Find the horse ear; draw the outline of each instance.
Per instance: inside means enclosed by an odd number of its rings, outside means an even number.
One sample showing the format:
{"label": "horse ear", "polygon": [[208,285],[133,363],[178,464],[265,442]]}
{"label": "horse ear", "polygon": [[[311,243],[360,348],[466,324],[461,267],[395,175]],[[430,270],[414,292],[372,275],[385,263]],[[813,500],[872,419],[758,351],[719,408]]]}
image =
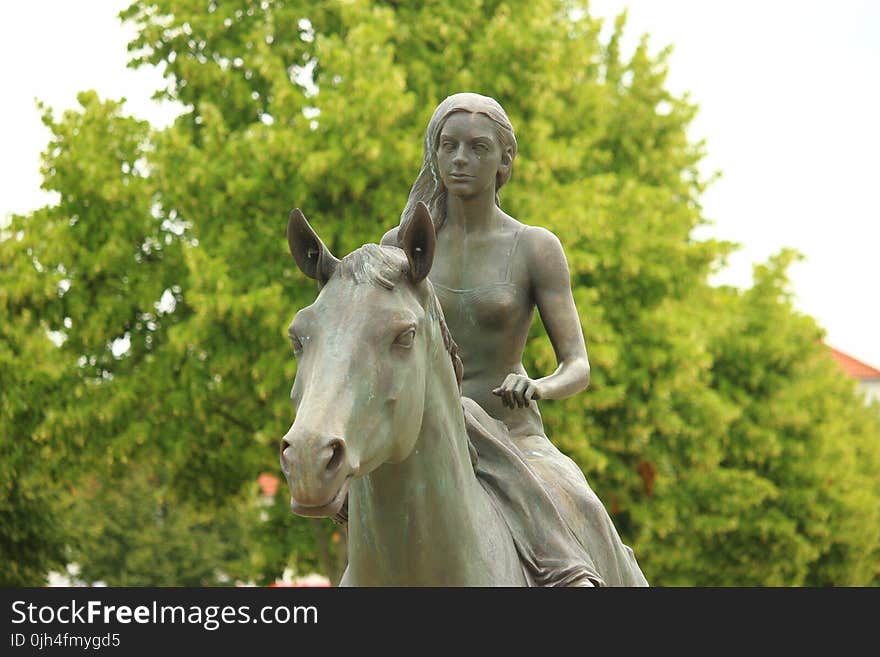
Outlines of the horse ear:
{"label": "horse ear", "polygon": [[433,263],[436,241],[436,235],[433,221],[425,203],[419,202],[409,220],[401,228],[398,237],[399,246],[403,249],[409,262],[411,281],[416,284],[428,276]]}
{"label": "horse ear", "polygon": [[339,262],[329,251],[309,224],[302,212],[297,208],[290,212],[287,229],[287,235],[290,252],[295,262],[304,274],[318,281],[319,287],[323,287],[333,274]]}

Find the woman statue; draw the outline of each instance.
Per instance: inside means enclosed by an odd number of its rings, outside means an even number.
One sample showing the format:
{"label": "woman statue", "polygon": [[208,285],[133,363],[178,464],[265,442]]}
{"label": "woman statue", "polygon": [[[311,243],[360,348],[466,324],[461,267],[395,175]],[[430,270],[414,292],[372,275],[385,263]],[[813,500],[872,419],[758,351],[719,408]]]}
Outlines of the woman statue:
{"label": "woman statue", "polygon": [[[427,127],[423,165],[412,188],[400,224],[407,222],[420,201],[428,205],[438,237],[430,278],[463,363],[462,395],[475,401],[485,412],[471,404],[469,422],[499,422],[545,489],[601,578],[591,577],[596,583],[627,586],[648,585],[630,549],[622,543],[609,515],[576,464],[556,448],[546,437],[536,399],[562,399],[587,388],[590,370],[582,329],[571,291],[568,265],[560,241],[550,230],[521,223],[500,209],[498,191],[510,178],[517,145],[512,126],[503,108],[494,99],[469,92],[449,96],[437,107]],[[529,378],[521,359],[536,307],[539,312],[559,363],[555,372],[542,378]],[[384,235],[382,243],[397,246],[397,226]],[[525,528],[534,541],[543,542],[542,527]],[[521,477],[514,468],[507,476]],[[534,509],[528,516],[544,515]]]}

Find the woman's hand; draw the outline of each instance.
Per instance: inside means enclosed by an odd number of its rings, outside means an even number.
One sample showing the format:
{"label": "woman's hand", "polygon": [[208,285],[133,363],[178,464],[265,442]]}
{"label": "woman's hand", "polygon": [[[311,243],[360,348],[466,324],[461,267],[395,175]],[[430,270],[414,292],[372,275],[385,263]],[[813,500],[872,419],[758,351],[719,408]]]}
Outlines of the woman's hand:
{"label": "woman's hand", "polygon": [[531,399],[540,399],[540,394],[537,382],[524,375],[510,373],[505,379],[501,386],[492,390],[493,394],[502,398],[504,405],[510,408],[521,408],[529,405]]}

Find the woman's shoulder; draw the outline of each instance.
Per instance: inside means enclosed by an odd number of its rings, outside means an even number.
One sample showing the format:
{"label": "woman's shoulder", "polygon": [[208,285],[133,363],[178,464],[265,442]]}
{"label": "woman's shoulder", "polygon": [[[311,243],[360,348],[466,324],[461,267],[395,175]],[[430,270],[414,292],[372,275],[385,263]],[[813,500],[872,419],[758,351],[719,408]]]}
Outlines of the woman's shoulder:
{"label": "woman's shoulder", "polygon": [[518,232],[517,239],[520,243],[519,247],[524,253],[530,262],[542,262],[548,259],[557,260],[561,257],[564,261],[564,252],[560,239],[550,230],[540,226],[530,225],[519,221],[508,215],[505,215],[514,231]]}
{"label": "woman's shoulder", "polygon": [[531,247],[540,249],[550,247],[559,246],[561,249],[561,243],[555,234],[548,229],[543,227],[527,224],[501,211],[502,219],[507,228],[515,233],[519,233],[518,238],[522,241],[526,242]]}
{"label": "woman's shoulder", "polygon": [[549,249],[553,251],[562,250],[562,245],[560,240],[553,232],[546,228],[538,226],[525,225],[522,239],[526,240],[530,248],[534,249],[540,252]]}
{"label": "woman's shoulder", "polygon": [[557,281],[568,280],[569,273],[567,260],[560,239],[550,230],[543,227],[516,222],[522,225],[520,229],[518,250],[525,262],[533,285],[543,286]]}

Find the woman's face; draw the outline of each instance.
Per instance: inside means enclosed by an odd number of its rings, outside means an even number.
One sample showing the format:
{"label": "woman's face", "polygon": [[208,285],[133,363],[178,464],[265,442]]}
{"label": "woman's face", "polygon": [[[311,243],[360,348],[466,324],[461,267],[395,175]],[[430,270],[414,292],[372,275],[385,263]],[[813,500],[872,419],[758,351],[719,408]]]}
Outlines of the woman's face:
{"label": "woman's face", "polygon": [[488,191],[494,196],[497,173],[505,154],[499,142],[495,123],[485,115],[460,111],[449,116],[442,129],[438,140],[437,155],[440,176],[449,193],[464,198],[472,198]]}

